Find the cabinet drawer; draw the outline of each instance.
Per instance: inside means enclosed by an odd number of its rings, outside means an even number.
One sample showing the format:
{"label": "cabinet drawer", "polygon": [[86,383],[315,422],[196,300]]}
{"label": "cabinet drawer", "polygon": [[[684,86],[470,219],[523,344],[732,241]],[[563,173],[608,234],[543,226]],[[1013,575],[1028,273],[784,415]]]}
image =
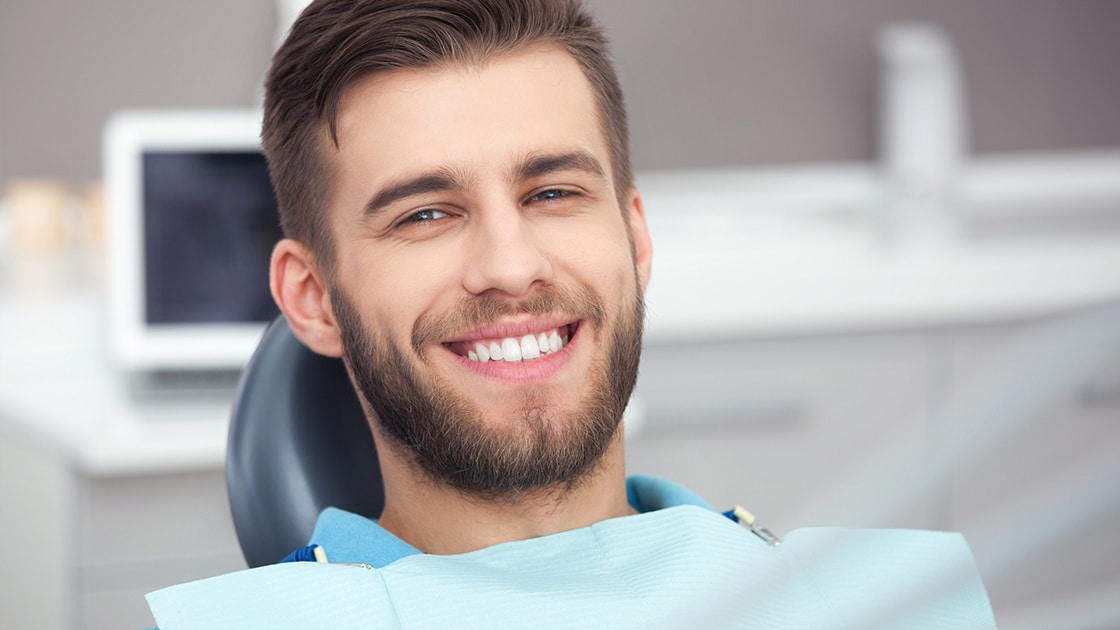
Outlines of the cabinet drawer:
{"label": "cabinet drawer", "polygon": [[243,557],[233,555],[154,560],[143,564],[97,565],[79,569],[78,580],[81,587],[78,594],[78,615],[81,627],[88,630],[125,628],[134,630],[155,627],[144,596],[148,593],[165,587],[233,572],[245,568]]}
{"label": "cabinet drawer", "polygon": [[78,603],[81,630],[104,630],[129,629],[136,630],[155,627],[155,621],[148,608],[144,596],[148,590],[143,588],[133,588],[129,589],[81,594]]}
{"label": "cabinet drawer", "polygon": [[139,477],[82,479],[78,485],[79,565],[111,565],[152,562],[156,560],[228,555],[240,553],[229,509],[223,471],[218,470],[175,474],[162,474]]}
{"label": "cabinet drawer", "polygon": [[[878,458],[888,448],[909,466],[922,466],[927,397],[926,338],[918,333],[648,347],[644,354],[638,394],[643,404],[642,428],[628,442],[628,470],[667,477],[691,488],[720,509],[739,503],[753,511],[775,531],[810,525],[854,525],[933,526],[931,510],[937,494],[927,489],[904,506],[887,507],[888,516],[823,508],[820,497],[866,460]],[[858,499],[851,506],[877,501],[876,488],[847,488],[843,492]]]}

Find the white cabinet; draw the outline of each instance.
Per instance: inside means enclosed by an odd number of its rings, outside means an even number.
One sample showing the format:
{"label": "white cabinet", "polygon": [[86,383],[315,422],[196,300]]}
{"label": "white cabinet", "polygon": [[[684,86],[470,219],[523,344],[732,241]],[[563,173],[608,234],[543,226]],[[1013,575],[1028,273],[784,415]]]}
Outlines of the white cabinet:
{"label": "white cabinet", "polygon": [[140,629],[154,626],[143,595],[158,588],[244,568],[227,503],[224,478],[221,468],[113,476],[89,476],[75,469],[54,446],[0,421],[0,496],[4,496],[4,518],[0,520],[0,539],[10,546],[13,561],[0,563],[0,583],[5,591],[0,599],[0,627],[93,630]]}
{"label": "white cabinet", "polygon": [[0,539],[8,550],[8,560],[0,563],[0,628],[42,628],[50,630],[75,627],[74,598],[76,576],[71,569],[73,538],[70,533],[74,527],[68,477],[64,468],[58,466],[51,448],[14,428],[0,409]]}
{"label": "white cabinet", "polygon": [[162,587],[245,568],[234,530],[226,496],[223,471],[219,469],[111,478],[78,478],[76,485],[79,594],[79,616],[85,628],[125,628],[122,622],[149,614],[142,595]]}
{"label": "white cabinet", "polygon": [[[1120,344],[1106,352],[1083,340],[1063,343],[1056,327],[1075,330],[1083,311],[1024,321],[864,335],[830,335],[650,346],[645,351],[638,391],[643,410],[641,426],[628,438],[628,471],[666,476],[691,488],[722,510],[741,503],[778,535],[798,527],[822,525],[935,528],[961,531],[972,546],[1002,629],[1113,627],[1120,619],[1120,538],[1114,534],[1120,515]],[[943,460],[935,445],[946,426],[964,418]],[[1085,348],[1098,356],[1085,360]],[[972,401],[950,412],[963,399]]]}
{"label": "white cabinet", "polygon": [[[927,363],[927,336],[911,333],[648,346],[644,353],[638,390],[644,412],[642,427],[627,444],[628,471],[663,476],[690,487],[721,510],[741,503],[777,534],[805,525],[927,527],[943,526],[942,493],[927,487],[905,505],[881,506],[877,494],[879,487],[851,488],[842,483],[865,463],[891,457],[904,468],[892,473],[904,478],[911,468],[924,466],[923,440],[930,387]],[[844,492],[845,500],[835,501],[835,489]],[[869,504],[883,509],[870,511],[863,508]]]}
{"label": "white cabinet", "polygon": [[[1110,627],[1120,619],[1120,541],[1114,526],[1120,519],[1120,351],[1118,347],[1070,386],[1020,418],[1015,429],[1004,434],[979,458],[954,470],[952,497],[952,527],[963,532],[971,543],[997,612],[1003,612],[1007,628]],[[958,388],[992,370],[1015,370],[1004,362],[1010,352],[1056,321],[1049,320],[964,330],[953,334],[952,377]],[[1075,369],[1071,362],[1049,353],[1031,358],[1055,371]],[[1029,382],[1017,394],[1028,396]]]}

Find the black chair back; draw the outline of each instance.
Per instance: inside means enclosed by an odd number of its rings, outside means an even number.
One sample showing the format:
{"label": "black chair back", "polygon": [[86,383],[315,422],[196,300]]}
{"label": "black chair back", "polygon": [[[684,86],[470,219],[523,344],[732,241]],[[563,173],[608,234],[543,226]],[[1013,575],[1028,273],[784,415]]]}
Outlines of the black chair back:
{"label": "black chair back", "polygon": [[295,337],[282,315],[270,325],[240,379],[233,405],[226,459],[226,476],[233,521],[247,563],[253,567],[274,563],[292,551],[307,544],[319,512],[329,505],[376,518],[383,508],[384,495],[376,452],[367,422],[341,361],[314,354]]}

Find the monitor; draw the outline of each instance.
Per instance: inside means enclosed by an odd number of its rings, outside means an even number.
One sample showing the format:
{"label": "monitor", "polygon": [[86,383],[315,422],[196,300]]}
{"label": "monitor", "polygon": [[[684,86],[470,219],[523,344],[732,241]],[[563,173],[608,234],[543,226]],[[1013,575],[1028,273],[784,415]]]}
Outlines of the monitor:
{"label": "monitor", "polygon": [[119,113],[108,122],[104,138],[106,213],[107,312],[111,355],[118,366],[129,371],[238,370],[248,361],[267,323],[279,313],[267,289],[270,252],[281,235],[277,206],[259,141],[261,116],[260,111],[148,111]]}

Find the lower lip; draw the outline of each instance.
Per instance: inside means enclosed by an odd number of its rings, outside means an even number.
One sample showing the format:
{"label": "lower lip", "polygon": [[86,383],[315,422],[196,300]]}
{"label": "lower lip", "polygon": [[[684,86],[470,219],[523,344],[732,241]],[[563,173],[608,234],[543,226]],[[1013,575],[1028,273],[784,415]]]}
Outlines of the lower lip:
{"label": "lower lip", "polygon": [[447,350],[449,354],[474,373],[489,379],[517,383],[533,382],[550,378],[571,360],[572,354],[581,337],[582,326],[576,328],[569,341],[561,350],[542,356],[535,360],[518,362],[496,361],[481,362],[472,360]]}

